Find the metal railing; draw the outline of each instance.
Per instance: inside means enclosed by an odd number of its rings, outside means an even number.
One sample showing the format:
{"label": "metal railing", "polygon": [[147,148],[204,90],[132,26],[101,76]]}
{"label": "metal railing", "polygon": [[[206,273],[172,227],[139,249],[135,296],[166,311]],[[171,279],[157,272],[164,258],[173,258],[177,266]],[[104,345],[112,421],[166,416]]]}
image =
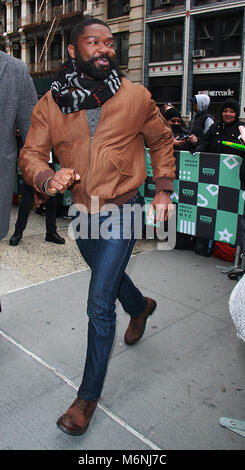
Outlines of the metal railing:
{"label": "metal railing", "polygon": [[51,9],[48,4],[44,13],[44,6],[41,11],[36,12],[33,14],[25,17],[19,18],[18,22],[20,27],[48,22],[54,17],[60,17],[77,13],[85,11],[87,6],[87,0],[74,0],[68,2],[64,5],[57,6]]}
{"label": "metal railing", "polygon": [[34,73],[46,71],[54,71],[58,70],[62,62],[62,60],[48,60],[44,70],[43,65],[42,63],[36,63],[28,64],[29,73]]}

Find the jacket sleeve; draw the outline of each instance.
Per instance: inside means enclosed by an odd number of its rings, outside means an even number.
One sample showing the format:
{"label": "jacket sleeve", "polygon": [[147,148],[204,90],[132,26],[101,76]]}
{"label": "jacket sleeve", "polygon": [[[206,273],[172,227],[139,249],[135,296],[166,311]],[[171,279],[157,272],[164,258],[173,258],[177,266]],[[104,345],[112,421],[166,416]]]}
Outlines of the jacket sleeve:
{"label": "jacket sleeve", "polygon": [[49,177],[53,176],[54,172],[49,166],[50,152],[52,148],[52,145],[49,127],[48,110],[46,95],[44,95],[35,107],[32,114],[31,125],[23,147],[21,150],[19,158],[20,169],[27,184],[33,186],[36,191],[43,192],[43,185]]}
{"label": "jacket sleeve", "polygon": [[197,145],[195,149],[195,152],[209,152],[210,143],[210,139],[212,138],[215,133],[216,128],[215,127],[213,123],[205,135],[199,139]]}
{"label": "jacket sleeve", "polygon": [[151,97],[151,95],[145,88],[145,118],[142,129],[142,133],[145,139],[146,144],[149,148],[153,170],[153,178],[156,183],[156,192],[163,190],[173,190],[173,181],[175,178],[175,160],[173,152],[173,133],[171,127],[161,114],[155,102]]}
{"label": "jacket sleeve", "polygon": [[20,130],[21,136],[24,144],[31,122],[31,118],[32,112],[38,100],[36,91],[34,86],[33,81],[28,72],[26,64],[24,64],[22,77],[22,81],[20,91],[20,95],[19,104],[17,112],[17,125]]}

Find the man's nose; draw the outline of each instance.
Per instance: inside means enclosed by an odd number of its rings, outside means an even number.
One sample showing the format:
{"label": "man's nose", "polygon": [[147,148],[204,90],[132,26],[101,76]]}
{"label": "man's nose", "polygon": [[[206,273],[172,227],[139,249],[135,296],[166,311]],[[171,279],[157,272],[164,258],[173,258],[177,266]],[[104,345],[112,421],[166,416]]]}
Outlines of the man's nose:
{"label": "man's nose", "polygon": [[98,49],[101,54],[108,54],[110,47],[103,43],[100,43]]}

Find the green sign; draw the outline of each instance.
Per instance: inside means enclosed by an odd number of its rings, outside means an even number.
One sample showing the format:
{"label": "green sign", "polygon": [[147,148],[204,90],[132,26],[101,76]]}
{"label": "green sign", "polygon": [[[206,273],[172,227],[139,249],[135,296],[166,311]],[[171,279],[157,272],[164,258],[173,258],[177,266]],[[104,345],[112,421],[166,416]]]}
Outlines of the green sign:
{"label": "green sign", "polygon": [[[239,225],[241,216],[244,212],[245,191],[240,190],[240,183],[239,172],[242,158],[234,155],[202,153],[193,153],[182,151],[175,151],[176,165],[176,179],[174,182],[174,189],[171,199],[177,206],[176,210],[177,216],[177,231],[183,233],[195,236],[199,236],[219,241],[223,241],[232,244],[236,244]],[[153,173],[150,161],[150,154],[146,148],[146,164],[147,178],[141,190],[147,204],[154,198],[155,192],[155,187],[153,179]]]}

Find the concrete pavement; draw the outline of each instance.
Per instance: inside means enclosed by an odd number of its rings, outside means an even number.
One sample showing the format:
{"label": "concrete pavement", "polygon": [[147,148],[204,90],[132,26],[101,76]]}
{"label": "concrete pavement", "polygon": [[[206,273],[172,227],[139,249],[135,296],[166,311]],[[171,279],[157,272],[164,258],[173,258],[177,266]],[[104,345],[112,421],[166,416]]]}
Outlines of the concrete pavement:
{"label": "concrete pavement", "polygon": [[90,272],[67,234],[68,220],[58,219],[58,232],[67,239],[64,247],[44,242],[44,218],[32,212],[22,241],[18,247],[10,247],[8,243],[16,216],[16,208],[13,208],[10,231],[5,240],[0,243],[0,261],[1,265],[0,290],[3,311],[0,315],[1,354],[0,409],[0,449],[18,450],[173,450],[245,450],[244,438],[220,426],[218,421],[221,415],[245,420],[245,344],[238,339],[228,308],[228,300],[236,281],[231,280],[216,267],[228,265],[214,258],[201,257],[190,251],[158,251],[156,241],[139,241],[129,263],[127,271],[144,293],[157,299],[158,308],[148,321],[144,338],[136,345],[130,348],[123,343],[123,335],[128,323],[128,317],[118,304],[117,331],[102,396],[86,434],[79,437],[71,437],[61,432],[56,426],[56,420],[64,412],[74,399],[80,382],[86,349],[86,334],[87,328],[86,303]]}

